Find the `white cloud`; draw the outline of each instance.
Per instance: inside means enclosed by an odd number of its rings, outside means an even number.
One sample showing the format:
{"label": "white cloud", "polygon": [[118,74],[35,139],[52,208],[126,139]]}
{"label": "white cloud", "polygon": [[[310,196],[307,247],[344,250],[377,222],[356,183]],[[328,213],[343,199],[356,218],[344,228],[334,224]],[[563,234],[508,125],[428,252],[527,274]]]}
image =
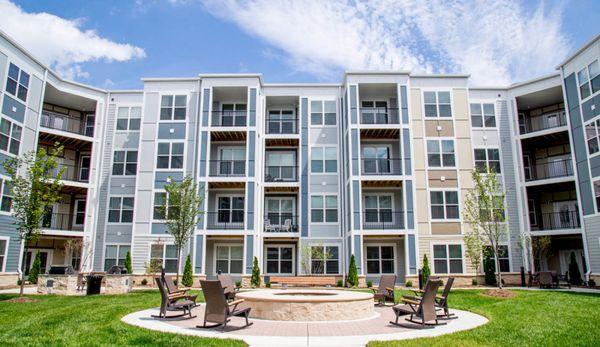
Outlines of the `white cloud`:
{"label": "white cloud", "polygon": [[562,4],[548,10],[542,3],[528,11],[521,4],[490,0],[468,1],[375,0],[371,1],[317,0],[292,1],[244,0],[205,0],[204,5],[209,12],[225,20],[232,21],[250,34],[261,38],[285,53],[287,61],[296,69],[312,73],[325,79],[335,77],[342,69],[398,69],[429,73],[436,72],[470,73],[474,84],[502,85],[552,72],[555,65],[571,50],[566,37],[562,30]]}
{"label": "white cloud", "polygon": [[83,21],[79,19],[69,20],[47,13],[27,13],[16,5],[6,0],[0,0],[0,28],[38,58],[66,78],[72,79],[89,77],[88,73],[84,71],[81,64],[88,62],[103,60],[109,62],[117,61],[121,62],[145,57],[144,49],[128,44],[117,43],[100,36],[93,30],[85,30],[81,29]]}

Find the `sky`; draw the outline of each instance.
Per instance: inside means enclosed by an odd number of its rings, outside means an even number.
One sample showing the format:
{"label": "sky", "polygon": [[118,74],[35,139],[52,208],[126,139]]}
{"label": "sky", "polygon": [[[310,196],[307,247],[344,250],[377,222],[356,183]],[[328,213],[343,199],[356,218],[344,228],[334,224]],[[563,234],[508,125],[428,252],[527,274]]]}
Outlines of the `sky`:
{"label": "sky", "polygon": [[106,89],[142,89],[142,77],[191,77],[203,73],[262,73],[264,81],[271,83],[341,82],[345,70],[408,70],[415,73],[470,73],[473,86],[503,86],[555,72],[555,67],[565,58],[600,32],[600,0],[513,1],[487,0],[351,0],[158,0],[18,1],[0,0],[0,28],[39,59],[65,78]]}

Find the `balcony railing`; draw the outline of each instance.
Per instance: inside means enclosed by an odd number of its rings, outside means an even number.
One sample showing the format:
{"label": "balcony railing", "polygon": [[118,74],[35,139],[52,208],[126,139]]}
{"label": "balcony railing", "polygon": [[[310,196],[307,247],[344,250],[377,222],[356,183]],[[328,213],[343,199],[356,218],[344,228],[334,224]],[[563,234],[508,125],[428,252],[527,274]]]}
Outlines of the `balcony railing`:
{"label": "balcony railing", "polygon": [[374,107],[360,107],[360,120],[361,124],[399,124],[399,113],[397,108]]}
{"label": "balcony railing", "polygon": [[563,212],[546,213],[542,213],[538,215],[538,226],[532,226],[532,229],[543,230],[575,229],[581,228],[581,225],[578,211],[561,211]]}
{"label": "balcony railing", "polygon": [[573,176],[573,170],[571,158],[533,165],[529,167],[525,167],[525,177],[526,181],[532,181],[564,177]]}
{"label": "balcony railing", "polygon": [[567,125],[567,121],[565,111],[560,111],[558,112],[544,114],[537,116],[529,117],[525,117],[522,121],[520,128],[520,133],[525,134],[560,127]]}
{"label": "balcony railing", "polygon": [[244,229],[244,218],[245,210],[222,210],[215,212],[206,212],[207,223],[208,229],[225,230],[239,230]]}
{"label": "balcony railing", "polygon": [[400,229],[404,229],[404,211],[381,210],[383,209],[375,210],[367,210],[362,213],[362,225],[363,229],[370,230],[381,230]]}
{"label": "balcony railing", "polygon": [[248,111],[244,110],[235,111],[233,110],[225,110],[221,111],[212,111],[212,126],[229,127],[242,127],[247,125],[247,117]]}
{"label": "balcony railing", "polygon": [[298,118],[290,119],[280,119],[266,118],[266,134],[298,134]]}
{"label": "balcony railing", "polygon": [[394,158],[393,159],[389,158],[386,159],[382,158],[381,159],[375,158],[362,158],[361,161],[362,175],[402,175],[402,159]]}
{"label": "balcony railing", "polygon": [[48,213],[43,217],[41,225],[42,229],[64,230],[69,231],[83,231],[83,225],[73,225],[73,215],[66,213]]}
{"label": "balcony railing", "polygon": [[[245,176],[246,170],[246,160],[209,160],[209,176],[220,177],[236,177]],[[249,162],[252,163],[252,161]]]}
{"label": "balcony railing", "polygon": [[58,167],[51,173],[53,178],[56,178],[61,169],[63,170],[61,176],[61,180],[79,182],[89,182],[90,169],[86,167],[82,167],[68,164],[58,164]]}
{"label": "balcony railing", "polygon": [[264,232],[298,232],[298,216],[290,213],[267,213],[264,219]]}
{"label": "balcony railing", "polygon": [[83,119],[67,115],[54,113],[53,112],[43,111],[41,117],[40,126],[45,128],[54,129],[90,137],[93,137],[94,128],[93,125],[86,125]]}
{"label": "balcony railing", "polygon": [[298,166],[265,166],[265,182],[298,182]]}

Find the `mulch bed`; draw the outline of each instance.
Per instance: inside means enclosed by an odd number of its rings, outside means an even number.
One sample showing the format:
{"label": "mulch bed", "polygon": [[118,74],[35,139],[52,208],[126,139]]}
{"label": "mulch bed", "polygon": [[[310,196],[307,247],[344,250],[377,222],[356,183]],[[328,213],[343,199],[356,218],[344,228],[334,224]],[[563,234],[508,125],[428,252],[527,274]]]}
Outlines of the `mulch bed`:
{"label": "mulch bed", "polygon": [[500,298],[511,298],[517,296],[514,292],[507,290],[494,289],[490,289],[483,292],[483,295]]}
{"label": "mulch bed", "polygon": [[39,302],[40,300],[27,297],[15,297],[15,298],[4,300],[3,300],[4,302],[19,303],[28,303]]}

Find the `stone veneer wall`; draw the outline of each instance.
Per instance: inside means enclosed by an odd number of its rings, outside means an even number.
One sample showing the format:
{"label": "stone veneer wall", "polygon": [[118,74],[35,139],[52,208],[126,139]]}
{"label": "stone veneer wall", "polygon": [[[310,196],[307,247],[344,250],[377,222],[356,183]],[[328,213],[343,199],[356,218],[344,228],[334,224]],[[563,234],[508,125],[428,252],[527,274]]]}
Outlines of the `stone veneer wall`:
{"label": "stone veneer wall", "polygon": [[103,280],[101,292],[103,294],[122,294],[129,293],[132,289],[132,276],[128,275],[106,275]]}
{"label": "stone veneer wall", "polygon": [[2,274],[4,275],[0,275],[0,289],[11,288],[18,286],[18,274]]}
{"label": "stone veneer wall", "polygon": [[85,290],[81,291],[77,291],[77,275],[48,275],[44,274],[38,276],[38,283],[37,292],[41,294],[69,295],[80,295],[85,293]]}

